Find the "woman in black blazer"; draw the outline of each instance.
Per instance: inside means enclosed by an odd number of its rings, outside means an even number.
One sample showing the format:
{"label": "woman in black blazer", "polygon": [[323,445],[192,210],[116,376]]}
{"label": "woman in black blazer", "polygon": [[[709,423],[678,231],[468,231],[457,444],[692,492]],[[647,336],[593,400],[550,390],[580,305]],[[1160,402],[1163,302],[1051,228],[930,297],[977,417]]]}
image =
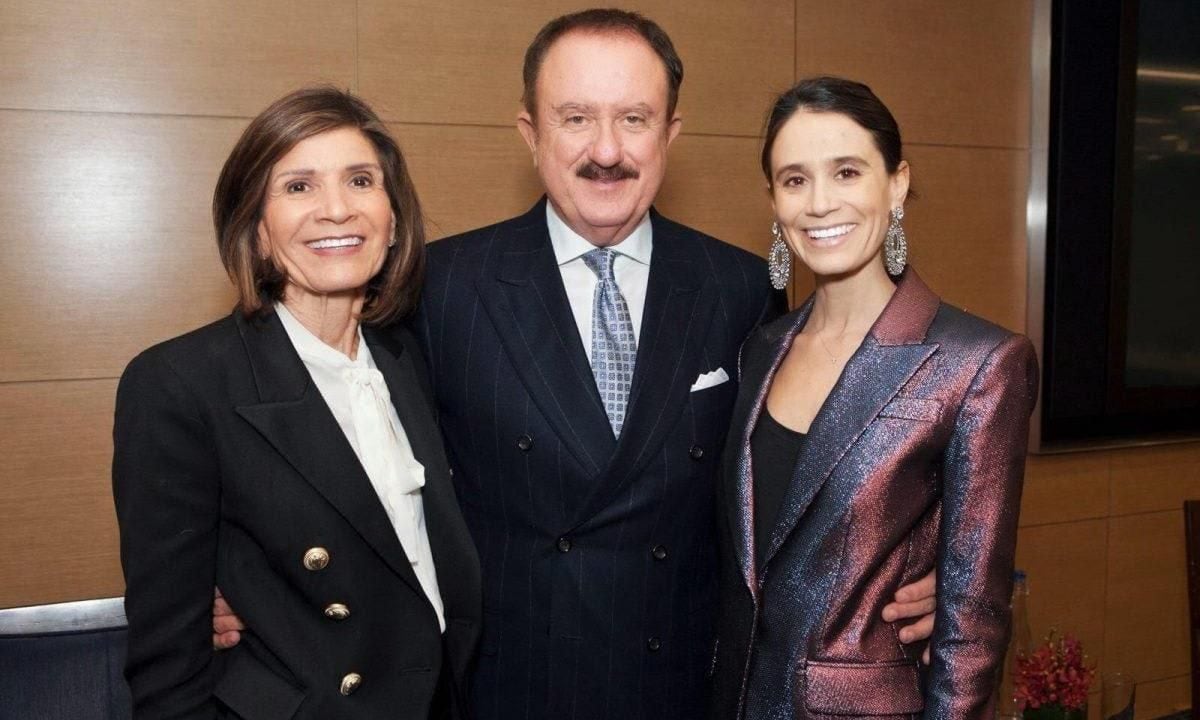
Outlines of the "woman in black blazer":
{"label": "woman in black blazer", "polygon": [[[213,210],[220,256],[239,293],[239,307],[230,317],[152,348],[132,360],[118,387],[113,478],[125,577],[129,644],[127,669],[136,718],[462,718],[460,690],[480,624],[479,563],[454,497],[420,352],[409,335],[376,329],[407,313],[417,296],[425,248],[421,212],[401,152],[378,117],[360,99],[331,88],[316,88],[290,93],[252,120],[225,163],[214,195]],[[249,627],[236,649],[216,654],[209,640],[213,585],[218,585]]]}
{"label": "woman in black blazer", "polygon": [[[776,217],[772,280],[785,284],[790,250],[815,274],[816,291],[801,308],[755,331],[742,348],[740,388],[723,462],[719,642],[714,664],[713,718],[734,719],[859,717],[992,718],[991,699],[1008,632],[1009,594],[1029,417],[1038,387],[1036,362],[1030,341],[942,302],[906,264],[906,242],[900,222],[909,186],[909,166],[902,158],[899,130],[890,112],[865,85],[828,77],[804,80],[779,98],[770,116],[762,159]],[[919,666],[920,647],[904,641],[897,626],[880,618],[891,591],[937,567],[937,605],[929,669]]]}

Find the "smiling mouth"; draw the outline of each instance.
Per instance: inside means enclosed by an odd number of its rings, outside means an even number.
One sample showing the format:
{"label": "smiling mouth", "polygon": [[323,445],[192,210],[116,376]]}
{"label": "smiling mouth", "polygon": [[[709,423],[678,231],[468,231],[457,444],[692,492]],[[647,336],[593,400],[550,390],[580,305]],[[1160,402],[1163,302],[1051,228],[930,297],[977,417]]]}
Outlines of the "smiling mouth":
{"label": "smiling mouth", "polygon": [[850,223],[822,228],[811,228],[804,230],[811,240],[828,240],[837,238],[845,235],[852,231],[857,225],[853,223]]}
{"label": "smiling mouth", "polygon": [[317,250],[353,247],[363,244],[364,240],[363,236],[347,236],[341,237],[323,238],[306,242],[305,245],[311,249]]}

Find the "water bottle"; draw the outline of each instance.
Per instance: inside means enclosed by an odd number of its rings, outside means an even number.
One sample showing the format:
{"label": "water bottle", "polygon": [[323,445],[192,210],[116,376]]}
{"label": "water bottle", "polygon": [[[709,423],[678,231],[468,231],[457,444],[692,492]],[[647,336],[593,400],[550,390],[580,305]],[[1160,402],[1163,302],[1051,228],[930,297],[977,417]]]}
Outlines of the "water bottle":
{"label": "water bottle", "polygon": [[1016,569],[1013,576],[1013,590],[1011,603],[1012,617],[1012,632],[1003,666],[996,707],[997,717],[1001,720],[1021,720],[1022,714],[1016,701],[1014,681],[1016,672],[1016,660],[1019,655],[1025,655],[1030,651],[1031,639],[1027,608],[1028,590],[1025,571]]}

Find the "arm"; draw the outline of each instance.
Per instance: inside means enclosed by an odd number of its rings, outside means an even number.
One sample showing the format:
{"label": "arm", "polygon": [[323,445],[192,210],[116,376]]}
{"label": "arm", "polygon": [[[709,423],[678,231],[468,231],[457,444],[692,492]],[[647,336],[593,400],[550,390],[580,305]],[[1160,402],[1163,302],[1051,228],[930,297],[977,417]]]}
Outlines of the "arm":
{"label": "arm", "polygon": [[1004,657],[1009,628],[1011,581],[1030,412],[1037,394],[1037,365],[1032,346],[1024,336],[1009,337],[989,354],[965,394],[944,459],[943,504],[938,550],[936,629],[931,643],[932,663],[926,693],[925,718],[990,718],[992,692],[998,668]]}
{"label": "arm", "polygon": [[217,462],[208,430],[199,418],[193,397],[170,367],[158,357],[144,355],[132,361],[118,387],[114,433],[113,490],[120,532],[122,564],[126,582],[126,611],[129,627],[126,673],[132,695],[135,718],[215,718],[211,694],[214,683],[210,637],[210,606],[215,578],[219,497]]}

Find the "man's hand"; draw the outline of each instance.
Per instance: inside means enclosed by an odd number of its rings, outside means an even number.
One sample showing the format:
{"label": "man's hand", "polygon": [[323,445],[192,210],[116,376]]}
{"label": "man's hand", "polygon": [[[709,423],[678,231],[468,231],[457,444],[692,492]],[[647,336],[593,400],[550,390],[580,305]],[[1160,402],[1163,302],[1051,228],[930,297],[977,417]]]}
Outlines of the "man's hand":
{"label": "man's hand", "polygon": [[212,626],[213,630],[212,643],[214,650],[227,650],[237,645],[240,641],[240,631],[245,629],[244,625],[223,597],[219,588],[214,588],[214,596]]}
{"label": "man's hand", "polygon": [[[899,630],[899,640],[904,643],[909,643],[930,638],[934,627],[934,612],[936,608],[936,569],[919,580],[898,590],[895,594],[895,601],[885,606],[882,611],[883,620],[890,622],[911,618],[919,618],[913,623],[905,626]],[[924,664],[928,665],[930,661],[929,648],[927,643],[922,656]]]}

